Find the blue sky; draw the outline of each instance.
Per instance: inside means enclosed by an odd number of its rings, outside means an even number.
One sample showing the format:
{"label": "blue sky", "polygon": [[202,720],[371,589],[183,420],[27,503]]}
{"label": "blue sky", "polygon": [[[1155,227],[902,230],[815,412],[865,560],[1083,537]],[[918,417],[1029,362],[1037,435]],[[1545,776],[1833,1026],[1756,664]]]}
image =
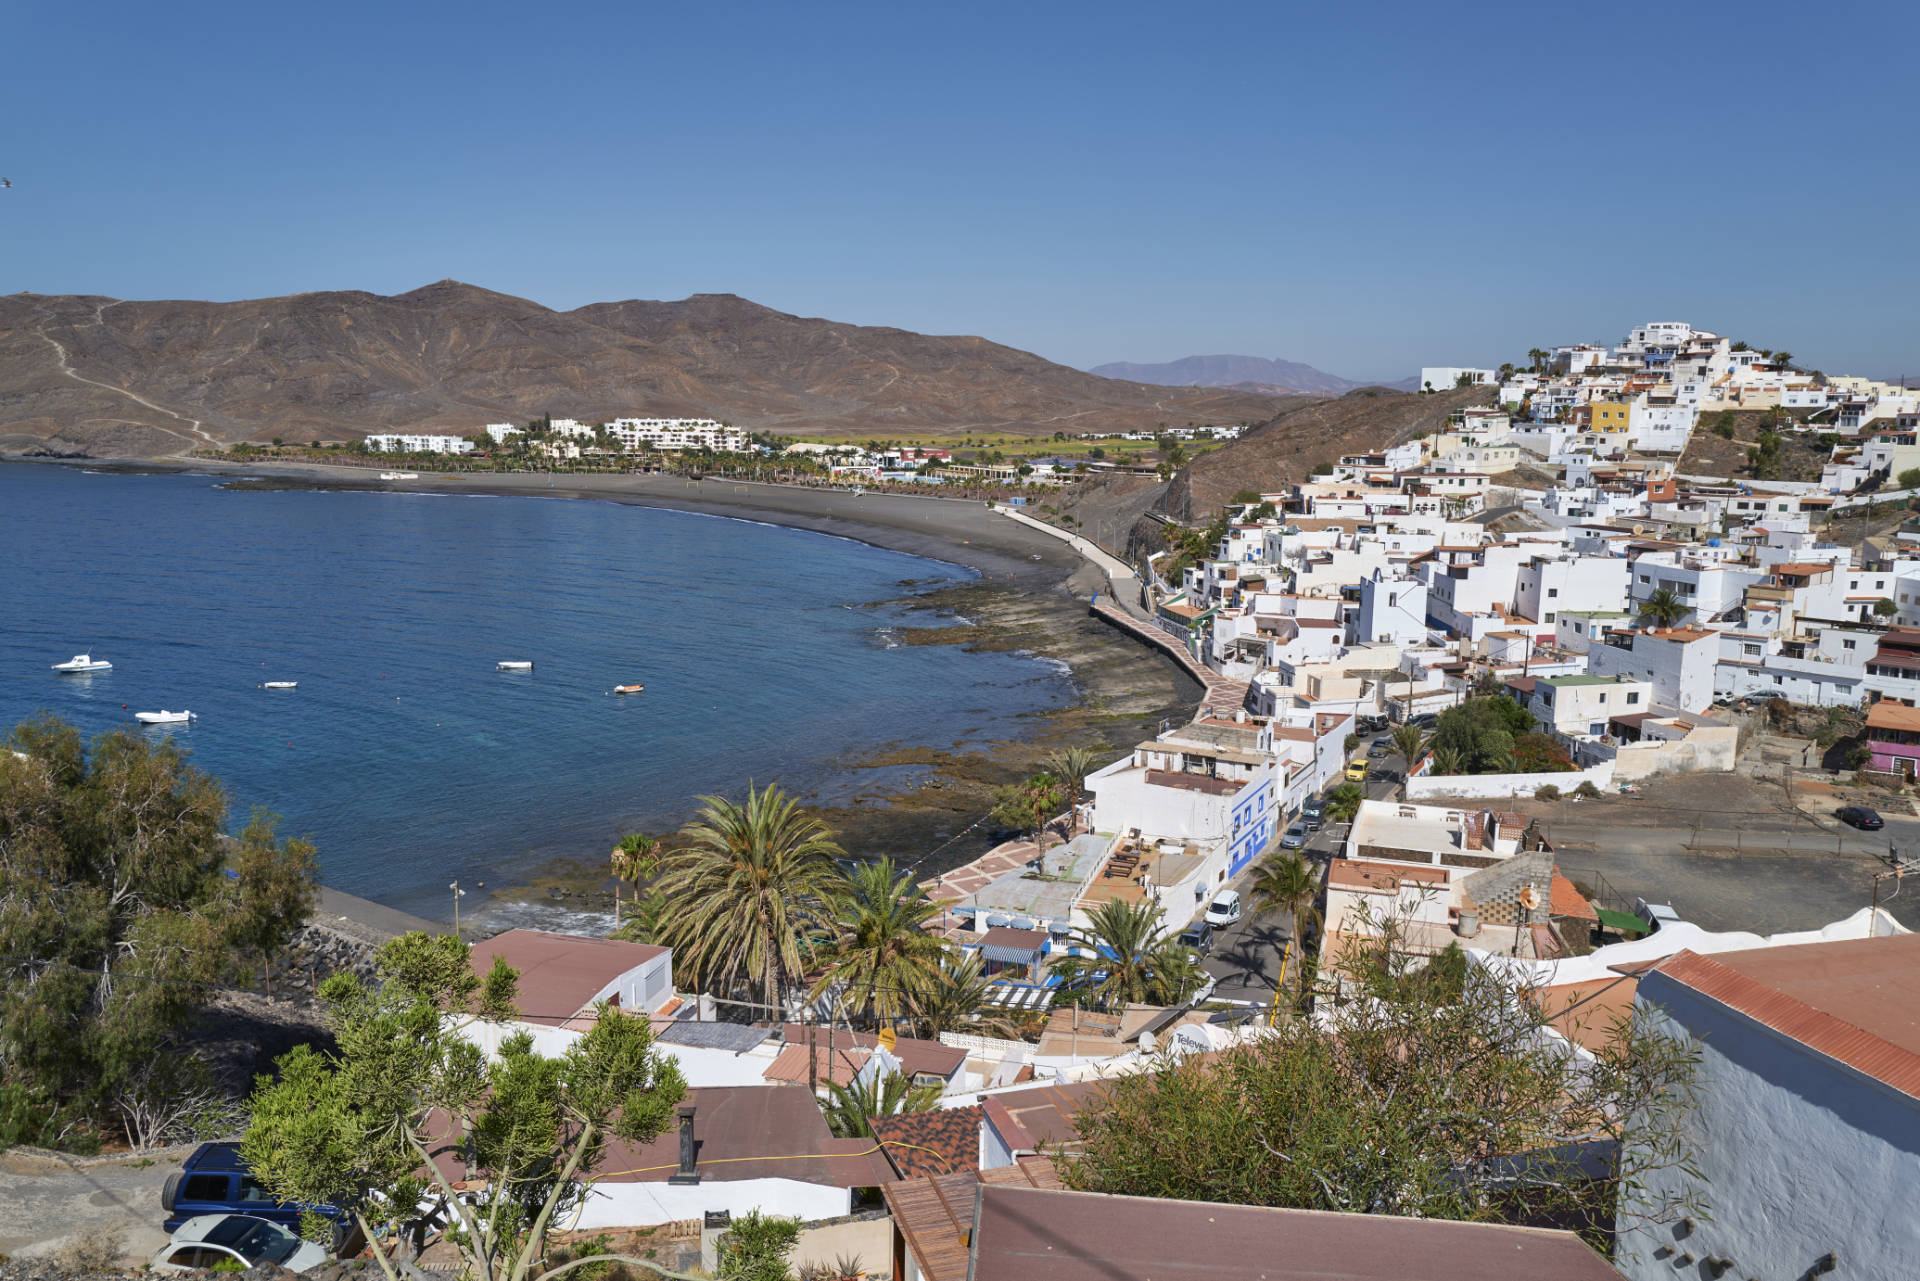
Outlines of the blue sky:
{"label": "blue sky", "polygon": [[449,276],[564,308],[604,299],[733,292],[797,314],[994,338],[1076,366],[1217,352],[1280,356],[1353,377],[1402,377],[1423,363],[1494,363],[1556,341],[1615,341],[1640,320],[1680,319],[1778,348],[1829,372],[1920,375],[1920,172],[1912,82],[1883,51],[1920,45],[1915,5],[1710,4],[1622,11],[1543,5],[724,4],[64,4],[16,0],[5,19],[8,70],[0,82],[0,200],[0,290],[225,299],[347,287],[392,294]]}

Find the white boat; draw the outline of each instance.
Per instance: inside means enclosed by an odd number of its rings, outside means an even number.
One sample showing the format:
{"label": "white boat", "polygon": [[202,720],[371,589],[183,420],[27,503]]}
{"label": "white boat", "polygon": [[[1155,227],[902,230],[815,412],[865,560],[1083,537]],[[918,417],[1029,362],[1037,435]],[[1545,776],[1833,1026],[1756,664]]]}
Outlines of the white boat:
{"label": "white boat", "polygon": [[390,472],[382,472],[379,478],[385,481],[394,481],[419,479],[419,473],[413,472]]}
{"label": "white boat", "polygon": [[295,689],[297,686],[297,682],[291,681],[269,681],[263,683],[262,688],[271,690],[288,689]]}
{"label": "white boat", "polygon": [[187,723],[196,718],[194,714],[185,710],[177,712],[163,710],[158,712],[143,712],[135,713],[135,720],[146,725]]}
{"label": "white boat", "polygon": [[109,661],[93,659],[89,654],[76,654],[72,659],[62,663],[52,665],[52,670],[63,673],[82,673],[109,670],[113,667]]}
{"label": "white boat", "polygon": [[503,671],[515,671],[532,670],[534,666],[532,661],[503,660],[496,663],[496,670]]}

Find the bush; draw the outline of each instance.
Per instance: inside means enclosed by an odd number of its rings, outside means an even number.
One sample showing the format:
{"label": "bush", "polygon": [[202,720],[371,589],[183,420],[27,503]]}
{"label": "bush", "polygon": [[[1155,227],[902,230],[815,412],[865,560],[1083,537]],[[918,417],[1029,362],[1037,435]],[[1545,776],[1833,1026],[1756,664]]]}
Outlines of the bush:
{"label": "bush", "polygon": [[70,1274],[86,1274],[115,1270],[125,1251],[124,1229],[118,1223],[105,1223],[81,1230],[60,1247],[54,1256],[54,1262],[61,1271]]}
{"label": "bush", "polygon": [[1561,794],[1560,790],[1556,785],[1550,784],[1543,784],[1537,788],[1534,794],[1534,800],[1549,801],[1560,799]]}
{"label": "bush", "polygon": [[1598,799],[1601,795],[1600,789],[1590,780],[1583,780],[1574,791],[1574,795],[1584,799]]}
{"label": "bush", "polygon": [[1734,436],[1734,426],[1728,422],[1720,422],[1715,425],[1713,430],[1716,435],[1723,439],[1731,440]]}

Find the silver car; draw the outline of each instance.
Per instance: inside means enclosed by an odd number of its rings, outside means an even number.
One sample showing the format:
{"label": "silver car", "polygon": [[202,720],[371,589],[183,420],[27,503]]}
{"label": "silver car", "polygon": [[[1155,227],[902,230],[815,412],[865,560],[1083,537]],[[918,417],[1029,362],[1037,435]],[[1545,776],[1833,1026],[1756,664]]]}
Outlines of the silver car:
{"label": "silver car", "polygon": [[327,1252],[286,1227],[258,1217],[235,1213],[198,1216],[183,1223],[149,1265],[154,1272],[179,1272],[214,1268],[224,1263],[247,1268],[268,1261],[295,1273],[307,1271],[327,1262]]}

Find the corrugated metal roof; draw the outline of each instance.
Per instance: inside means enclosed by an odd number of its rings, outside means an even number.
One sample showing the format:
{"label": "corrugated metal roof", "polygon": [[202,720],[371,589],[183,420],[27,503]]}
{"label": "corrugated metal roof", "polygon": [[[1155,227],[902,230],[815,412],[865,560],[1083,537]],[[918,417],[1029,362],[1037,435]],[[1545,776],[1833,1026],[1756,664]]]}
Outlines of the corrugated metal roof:
{"label": "corrugated metal roof", "polygon": [[1655,971],[1788,1037],[1915,1098],[1920,1098],[1920,1002],[1913,997],[1915,977],[1920,976],[1920,933],[1895,937],[1753,949],[1707,957],[1685,949],[1657,965]]}
{"label": "corrugated metal roof", "polygon": [[980,1183],[1021,1185],[1057,1189],[1061,1184],[1051,1161],[1041,1157],[1005,1167],[915,1178],[883,1184],[881,1190],[895,1224],[926,1281],[965,1281],[971,1260],[967,1239],[973,1224],[975,1189]]}

